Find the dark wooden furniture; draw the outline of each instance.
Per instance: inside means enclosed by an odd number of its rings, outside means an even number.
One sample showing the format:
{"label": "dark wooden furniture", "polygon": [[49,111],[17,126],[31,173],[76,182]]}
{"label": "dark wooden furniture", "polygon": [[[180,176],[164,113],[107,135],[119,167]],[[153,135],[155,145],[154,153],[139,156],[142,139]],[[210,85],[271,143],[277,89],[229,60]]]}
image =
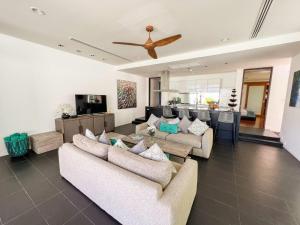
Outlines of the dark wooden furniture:
{"label": "dark wooden furniture", "polygon": [[115,125],[115,121],[114,114],[112,113],[105,113],[103,114],[98,114],[88,115],[78,116],[77,118],[73,118],[65,119],[59,118],[55,119],[55,121],[56,131],[62,133],[63,135],[64,142],[72,142],[73,135],[77,134],[79,133],[84,134],[85,130],[88,129],[92,131],[95,135],[98,135],[102,133],[105,128],[106,132],[110,132],[114,130]]}

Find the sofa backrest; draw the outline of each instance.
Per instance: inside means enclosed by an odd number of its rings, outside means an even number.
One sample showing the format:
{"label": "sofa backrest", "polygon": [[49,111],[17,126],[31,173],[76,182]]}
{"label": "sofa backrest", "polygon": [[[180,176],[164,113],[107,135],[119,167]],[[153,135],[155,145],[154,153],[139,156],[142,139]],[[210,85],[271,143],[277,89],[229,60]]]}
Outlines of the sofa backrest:
{"label": "sofa backrest", "polygon": [[156,161],[144,158],[140,156],[126,150],[116,147],[110,147],[108,153],[108,161],[114,164],[132,172],[153,181],[159,183],[164,189],[168,185],[172,177],[172,169],[173,167],[171,161]]}
{"label": "sofa backrest", "polygon": [[103,159],[107,159],[109,145],[103,144],[97,141],[91,139],[85,136],[80,134],[77,134],[73,136],[73,144],[84,151],[88,152],[94,155]]}

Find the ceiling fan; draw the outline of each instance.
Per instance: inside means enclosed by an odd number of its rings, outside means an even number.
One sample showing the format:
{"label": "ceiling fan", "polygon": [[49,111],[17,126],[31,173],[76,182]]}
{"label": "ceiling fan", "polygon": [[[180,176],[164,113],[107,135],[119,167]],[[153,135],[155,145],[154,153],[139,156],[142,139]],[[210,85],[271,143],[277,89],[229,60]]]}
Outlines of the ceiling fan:
{"label": "ceiling fan", "polygon": [[154,29],[155,28],[151,25],[146,26],[146,30],[149,34],[148,39],[144,44],[131,43],[125,42],[111,42],[114,44],[118,44],[136,46],[140,46],[145,48],[148,52],[148,53],[152,58],[157,59],[157,54],[155,50],[155,47],[159,47],[167,45],[177,40],[183,36],[180,34],[179,34],[172,36],[156,41],[152,41],[150,34]]}

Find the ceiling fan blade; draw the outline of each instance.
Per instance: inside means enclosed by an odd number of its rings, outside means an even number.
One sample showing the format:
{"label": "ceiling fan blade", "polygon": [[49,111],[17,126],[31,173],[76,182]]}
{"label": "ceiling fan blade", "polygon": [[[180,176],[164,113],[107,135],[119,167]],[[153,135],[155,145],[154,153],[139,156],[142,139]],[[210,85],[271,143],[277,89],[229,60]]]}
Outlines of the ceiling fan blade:
{"label": "ceiling fan blade", "polygon": [[180,34],[172,36],[156,41],[152,44],[154,44],[154,46],[158,47],[160,46],[164,46],[173,42],[177,40],[183,36]]}
{"label": "ceiling fan blade", "polygon": [[155,49],[154,48],[150,48],[149,50],[148,48],[148,53],[152,58],[157,59],[157,55]]}
{"label": "ceiling fan blade", "polygon": [[114,44],[128,45],[135,46],[139,46],[144,47],[144,44],[131,43],[123,42],[111,42]]}

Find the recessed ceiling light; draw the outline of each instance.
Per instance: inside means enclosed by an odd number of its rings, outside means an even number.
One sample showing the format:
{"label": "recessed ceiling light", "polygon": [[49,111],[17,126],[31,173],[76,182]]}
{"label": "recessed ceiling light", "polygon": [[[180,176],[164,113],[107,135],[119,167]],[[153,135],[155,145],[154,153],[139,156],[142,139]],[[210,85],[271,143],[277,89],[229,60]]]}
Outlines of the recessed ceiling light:
{"label": "recessed ceiling light", "polygon": [[91,58],[92,57],[96,56],[94,54],[90,54]]}
{"label": "recessed ceiling light", "polygon": [[188,71],[190,72],[194,71],[190,68],[188,68]]}
{"label": "recessed ceiling light", "polygon": [[30,7],[30,8],[32,12],[37,14],[40,15],[46,15],[46,12],[36,7]]}
{"label": "recessed ceiling light", "polygon": [[58,47],[64,47],[64,45],[62,44],[58,44]]}
{"label": "recessed ceiling light", "polygon": [[77,53],[81,53],[82,51],[78,49],[76,51]]}
{"label": "recessed ceiling light", "polygon": [[223,38],[219,41],[223,42],[227,42],[231,39],[227,38]]}
{"label": "recessed ceiling light", "polygon": [[229,63],[227,62],[223,63],[226,65]]}
{"label": "recessed ceiling light", "polygon": [[206,68],[208,68],[208,66],[206,65],[203,66]]}
{"label": "recessed ceiling light", "polygon": [[102,61],[105,61],[106,59],[107,58],[102,58]]}

